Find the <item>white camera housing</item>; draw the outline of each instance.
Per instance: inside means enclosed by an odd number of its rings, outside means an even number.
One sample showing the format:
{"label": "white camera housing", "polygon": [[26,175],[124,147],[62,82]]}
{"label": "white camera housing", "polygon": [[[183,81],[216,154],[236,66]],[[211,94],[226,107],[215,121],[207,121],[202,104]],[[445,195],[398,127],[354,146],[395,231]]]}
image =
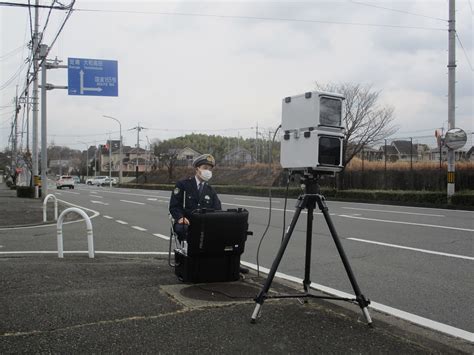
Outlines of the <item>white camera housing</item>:
{"label": "white camera housing", "polygon": [[282,99],[282,128],[283,136],[281,142],[281,156],[280,160],[282,167],[292,170],[312,170],[324,173],[334,173],[343,170],[343,144],[345,128],[342,124],[343,108],[342,102],[345,98],[339,94],[320,92],[315,91]]}

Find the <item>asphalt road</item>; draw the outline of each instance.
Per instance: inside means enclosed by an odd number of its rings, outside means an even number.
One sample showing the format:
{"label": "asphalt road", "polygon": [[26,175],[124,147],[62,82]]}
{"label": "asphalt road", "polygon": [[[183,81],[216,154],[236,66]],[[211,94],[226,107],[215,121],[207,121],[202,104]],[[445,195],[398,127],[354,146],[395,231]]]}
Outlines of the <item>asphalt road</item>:
{"label": "asphalt road", "polygon": [[[367,204],[334,202],[329,201],[328,205],[334,223],[363,294],[376,302],[470,332],[474,331],[472,305],[474,286],[473,247],[474,213],[468,211],[448,210]],[[93,222],[97,250],[124,251],[167,251],[169,231],[168,206],[170,192],[164,191],[121,189],[77,185],[74,190],[53,190],[58,198],[100,212]],[[349,293],[353,292],[323,216],[317,212],[314,223],[311,274],[311,280],[316,283]],[[268,198],[229,195],[220,195],[224,208],[245,207],[250,211],[250,229],[255,235],[249,237],[242,260],[256,265],[257,248],[268,221]],[[307,214],[303,212],[279,267],[278,271],[294,277],[304,278],[305,235]],[[282,238],[284,199],[273,199],[272,213],[270,227],[259,252],[259,266],[270,268]],[[66,250],[88,250],[85,241],[76,241],[64,244]],[[295,200],[289,200],[286,215],[286,226],[293,216]],[[131,227],[144,234],[140,239],[127,237]],[[22,250],[12,240],[3,250]],[[33,251],[36,243],[30,243],[28,248]],[[41,248],[50,248],[47,242]],[[50,250],[56,250],[53,242]]]}

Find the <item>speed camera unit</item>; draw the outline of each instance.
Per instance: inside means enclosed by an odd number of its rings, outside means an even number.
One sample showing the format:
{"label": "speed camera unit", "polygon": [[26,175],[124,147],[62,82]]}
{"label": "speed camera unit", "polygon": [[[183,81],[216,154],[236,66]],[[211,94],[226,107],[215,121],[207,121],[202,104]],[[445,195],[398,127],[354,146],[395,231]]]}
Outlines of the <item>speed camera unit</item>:
{"label": "speed camera unit", "polygon": [[344,97],[338,94],[313,91],[298,95],[284,98],[282,104],[282,127],[283,137],[281,141],[281,167],[293,170],[311,170],[323,173],[333,173],[343,170],[343,142],[345,129],[342,124],[342,104]]}

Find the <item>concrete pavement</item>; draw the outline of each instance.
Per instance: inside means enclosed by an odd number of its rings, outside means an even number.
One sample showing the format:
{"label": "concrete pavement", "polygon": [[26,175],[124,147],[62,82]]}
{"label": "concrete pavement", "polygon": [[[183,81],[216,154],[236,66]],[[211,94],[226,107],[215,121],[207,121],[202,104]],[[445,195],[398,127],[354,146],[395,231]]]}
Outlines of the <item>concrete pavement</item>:
{"label": "concrete pavement", "polygon": [[[406,354],[433,353],[474,353],[473,344],[441,334],[371,311],[375,326],[372,330],[366,325],[358,307],[347,303],[312,300],[302,305],[297,299],[267,300],[262,307],[262,315],[256,324],[250,324],[250,317],[255,305],[253,298],[259,291],[264,280],[253,273],[238,282],[193,285],[180,283],[169,266],[165,255],[141,255],[97,254],[94,259],[89,259],[86,254],[67,254],[60,260],[52,249],[50,254],[5,254],[5,248],[0,248],[0,353],[249,353],[402,353]],[[42,222],[33,212],[41,202],[10,197],[3,186],[0,190],[0,207],[8,202],[9,210],[22,214],[24,218],[12,220],[11,213],[0,213],[0,228],[21,222],[29,224]],[[0,247],[5,240],[28,240],[28,234],[34,235],[35,228],[2,230],[0,234]],[[271,289],[283,292],[300,286],[275,279]],[[69,234],[84,233],[82,224],[76,223],[69,227]],[[130,239],[138,236],[139,231],[130,231]]]}

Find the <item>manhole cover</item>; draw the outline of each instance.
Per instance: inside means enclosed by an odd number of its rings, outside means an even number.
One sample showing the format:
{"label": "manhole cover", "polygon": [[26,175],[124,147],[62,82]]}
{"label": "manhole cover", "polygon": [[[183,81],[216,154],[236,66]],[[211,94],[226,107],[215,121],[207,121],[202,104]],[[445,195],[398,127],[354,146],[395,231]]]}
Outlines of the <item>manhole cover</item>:
{"label": "manhole cover", "polygon": [[179,292],[182,296],[193,299],[207,301],[221,301],[223,302],[253,300],[258,293],[260,289],[254,286],[238,283],[217,283],[213,284],[205,284],[195,285],[184,288]]}

